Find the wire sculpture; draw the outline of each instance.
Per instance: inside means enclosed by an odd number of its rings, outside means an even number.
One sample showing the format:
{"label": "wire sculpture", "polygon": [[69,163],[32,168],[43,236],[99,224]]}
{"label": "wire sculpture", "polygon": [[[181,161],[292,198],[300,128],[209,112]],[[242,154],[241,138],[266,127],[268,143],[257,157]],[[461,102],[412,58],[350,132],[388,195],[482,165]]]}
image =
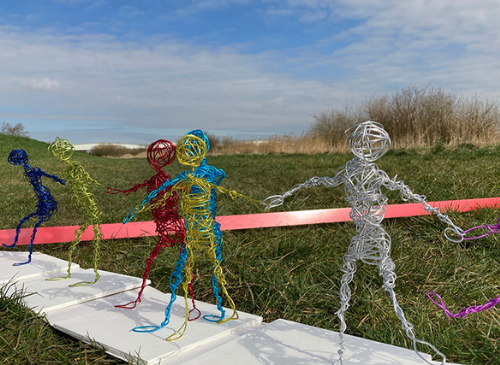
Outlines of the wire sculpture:
{"label": "wire sculpture", "polygon": [[[143,281],[136,300],[123,305],[117,305],[114,307],[131,309],[136,307],[137,303],[141,301],[141,297],[146,285],[147,279],[150,273],[150,269],[154,262],[160,251],[166,247],[173,247],[179,244],[181,253],[183,248],[185,235],[185,227],[177,209],[177,204],[179,199],[177,193],[173,192],[167,199],[162,200],[163,195],[170,192],[171,188],[169,186],[166,190],[160,191],[156,197],[151,200],[152,207],[151,211],[158,235],[158,243],[151,252],[149,257],[146,261],[146,267],[142,277]],[[164,182],[171,179],[170,175],[161,169],[175,161],[175,146],[171,141],[160,139],[149,145],[147,152],[147,160],[149,164],[156,172],[150,179],[144,181],[127,190],[120,190],[107,187],[107,193],[112,194],[117,194],[121,193],[127,195],[140,189],[146,188],[148,194],[154,190],[158,189]],[[192,311],[197,311],[198,316],[189,320],[194,320],[200,316],[200,312],[196,307],[194,299],[194,291],[190,282],[189,286],[193,307]],[[154,206],[157,201],[158,206]]]}
{"label": "wire sculpture", "polygon": [[[457,318],[459,317],[464,318],[471,313],[475,313],[488,310],[500,303],[500,295],[495,298],[490,299],[489,301],[481,305],[471,306],[464,308],[457,313],[453,314],[447,309],[445,304],[443,300],[440,295],[432,291],[427,293],[428,298],[435,304],[442,309],[445,314],[448,318]],[[474,227],[468,229],[463,231],[461,235],[464,241],[469,240],[474,240],[478,239],[483,238],[493,233],[500,233],[500,217],[495,224],[491,225],[487,224]],[[472,237],[466,237],[466,233],[480,229],[486,229],[486,232],[480,235]]]}
{"label": "wire sculpture", "polygon": [[[184,294],[185,308],[185,319],[183,325],[174,333],[165,340],[170,341],[176,340],[182,337],[187,327],[189,316],[187,297],[188,287],[192,280],[192,270],[194,266],[193,250],[200,250],[206,252],[212,263],[213,272],[212,281],[213,290],[220,316],[206,315],[202,318],[212,322],[222,323],[239,318],[235,305],[228,293],[226,287],[227,282],[221,267],[222,258],[221,247],[223,239],[219,223],[215,220],[217,207],[216,200],[216,191],[228,194],[233,198],[240,197],[251,200],[233,191],[229,191],[220,187],[220,183],[226,176],[223,170],[207,165],[205,156],[210,146],[208,139],[201,130],[193,130],[185,135],[177,144],[176,153],[179,162],[184,165],[191,166],[190,170],[182,172],[174,179],[165,181],[159,188],[151,192],[143,201],[139,207],[132,209],[124,220],[124,224],[131,220],[136,214],[144,209],[144,205],[154,198],[162,191],[171,187],[155,205],[159,204],[176,191],[180,196],[179,211],[185,222],[186,230],[185,244],[182,248],[179,259],[170,278],[171,299],[165,310],[165,320],[158,326],[139,326],[132,330],[136,332],[149,332],[156,331],[168,325],[170,318],[171,308],[176,299],[176,289],[181,286]],[[225,318],[225,311],[222,306],[222,294],[226,299],[233,313],[229,318]]]}
{"label": "wire sculpture", "polygon": [[[413,326],[405,317],[403,310],[399,305],[394,290],[396,278],[395,265],[390,256],[391,238],[382,227],[381,223],[384,217],[388,199],[381,191],[382,186],[391,191],[399,190],[401,197],[404,201],[411,200],[422,204],[426,211],[436,214],[440,220],[448,225],[444,232],[447,239],[456,242],[461,240],[462,230],[453,224],[447,215],[440,213],[439,208],[434,208],[426,203],[425,196],[414,194],[404,182],[396,180],[397,176],[392,179],[373,162],[380,158],[387,152],[391,144],[390,137],[380,123],[368,121],[353,126],[346,130],[345,134],[348,139],[348,145],[355,157],[346,164],[338,169],[334,177],[314,177],[301,184],[294,185],[290,190],[279,195],[270,196],[262,201],[268,209],[283,204],[285,198],[302,189],[321,185],[327,187],[331,187],[343,184],[347,201],[351,207],[350,216],[356,226],[356,235],[352,238],[347,253],[343,258],[342,276],[340,291],[340,308],[336,313],[340,321],[340,345],[338,362],[342,363],[342,355],[345,351],[345,342],[344,335],[346,328],[344,314],[348,308],[351,295],[350,284],[357,269],[358,260],[370,265],[377,265],[384,282],[383,287],[390,294],[396,315],[400,319],[402,327],[412,341],[414,350],[427,363],[431,364],[421,356],[415,347],[417,343],[426,344],[442,357],[444,363],[446,359],[445,355],[428,342],[418,339],[413,332]],[[453,231],[453,237],[447,233]]]}
{"label": "wire sculpture", "polygon": [[94,254],[93,267],[95,274],[95,280],[92,282],[83,281],[68,285],[72,287],[90,285],[95,283],[100,278],[97,268],[100,255],[100,246],[102,239],[102,234],[99,227],[100,227],[102,213],[96,204],[94,195],[88,190],[91,184],[100,185],[97,181],[91,178],[80,163],[75,161],[71,161],[75,148],[73,144],[68,140],[57,137],[48,147],[49,151],[58,159],[68,165],[61,173],[71,185],[71,192],[73,200],[82,208],[84,216],[84,222],[75,232],[75,239],[72,243],[69,249],[67,276],[50,278],[49,281],[66,279],[71,277],[72,254],[77,245],[81,242],[81,236],[88,227],[92,225],[94,234],[92,242],[93,242]]}
{"label": "wire sculpture", "polygon": [[39,225],[49,220],[53,214],[57,212],[57,203],[51,193],[50,189],[42,184],[42,177],[48,177],[61,184],[61,185],[65,185],[65,180],[57,177],[57,176],[48,174],[39,168],[31,167],[28,162],[29,161],[27,153],[22,149],[11,150],[8,159],[9,163],[16,166],[23,166],[25,178],[32,186],[35,194],[38,200],[36,212],[30,214],[20,220],[16,230],[16,234],[13,243],[9,245],[3,243],[3,246],[11,248],[17,245],[21,227],[23,224],[33,217],[37,216],[38,220],[34,226],[30,241],[29,248],[28,261],[21,263],[14,263],[13,266],[18,266],[30,263],[31,261],[33,243]]}

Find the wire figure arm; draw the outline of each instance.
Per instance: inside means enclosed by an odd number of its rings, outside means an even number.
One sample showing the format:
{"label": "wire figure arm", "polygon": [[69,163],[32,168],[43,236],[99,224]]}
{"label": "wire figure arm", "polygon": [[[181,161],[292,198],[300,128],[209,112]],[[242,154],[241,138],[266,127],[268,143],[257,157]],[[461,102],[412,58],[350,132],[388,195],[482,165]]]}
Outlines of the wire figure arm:
{"label": "wire figure arm", "polygon": [[52,179],[56,182],[60,183],[61,185],[65,185],[66,181],[65,179],[62,179],[54,175],[48,174],[46,172],[42,171],[39,172],[44,176]]}
{"label": "wire figure arm", "polygon": [[149,186],[149,182],[150,181],[146,180],[143,183],[139,183],[133,186],[132,188],[124,190],[112,188],[113,187],[107,187],[107,191],[105,191],[109,194],[117,194],[121,193],[128,196],[131,193],[136,192],[140,189],[145,188]]}
{"label": "wire figure arm", "polygon": [[164,182],[159,188],[150,192],[146,198],[142,201],[140,205],[131,209],[123,221],[123,224],[125,224],[135,217],[138,213],[145,209],[145,205],[151,200],[155,198],[158,194],[160,192],[167,189],[168,187],[172,187],[180,183],[184,178],[184,176],[178,176],[174,179],[169,179]]}
{"label": "wire figure arm", "polygon": [[[383,185],[388,189],[392,191],[399,190],[401,197],[404,202],[410,200],[422,204],[425,210],[430,213],[434,213],[438,218],[442,222],[449,226],[444,230],[444,234],[447,239],[452,242],[460,242],[463,240],[464,232],[461,228],[457,226],[451,221],[447,215],[442,213],[438,207],[433,207],[426,202],[426,196],[413,193],[409,187],[405,185],[403,181],[397,180],[397,175],[392,179],[386,177],[384,178]],[[449,235],[448,232],[449,231],[453,232],[458,238]]]}
{"label": "wire figure arm", "polygon": [[282,205],[284,203],[284,199],[291,196],[296,192],[304,188],[310,188],[314,186],[322,185],[326,187],[332,187],[340,185],[344,182],[343,171],[344,170],[340,170],[334,177],[313,177],[302,183],[294,185],[290,190],[278,195],[270,196],[260,202],[266,207],[263,209],[267,210],[274,207]]}

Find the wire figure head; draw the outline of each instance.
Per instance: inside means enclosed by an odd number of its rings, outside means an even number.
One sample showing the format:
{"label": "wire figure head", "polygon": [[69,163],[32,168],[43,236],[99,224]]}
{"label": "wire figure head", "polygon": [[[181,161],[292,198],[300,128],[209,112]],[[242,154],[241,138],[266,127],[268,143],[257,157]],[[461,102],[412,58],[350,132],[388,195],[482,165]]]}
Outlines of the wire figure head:
{"label": "wire figure head", "polygon": [[208,137],[204,134],[204,132],[198,129],[194,130],[193,130],[185,134],[188,135],[193,135],[201,139],[205,142],[206,146],[206,151],[207,153],[210,148],[210,145]]}
{"label": "wire figure head", "polygon": [[58,137],[56,137],[55,141],[50,144],[48,148],[55,157],[62,161],[66,161],[70,159],[73,155],[75,148],[73,144],[69,140],[65,139],[61,139]]}
{"label": "wire figure head", "polygon": [[170,164],[174,161],[176,152],[176,148],[174,144],[167,140],[160,139],[156,141],[149,145],[147,152],[147,159],[150,166],[156,171],[161,171],[162,167],[166,166]]}
{"label": "wire figure head", "polygon": [[28,164],[28,156],[26,152],[22,149],[15,149],[17,150],[12,150],[8,158],[8,162],[13,165],[22,165],[24,166]]}
{"label": "wire figure head", "polygon": [[348,139],[348,144],[349,148],[356,157],[371,162],[375,161],[386,153],[389,149],[391,144],[391,140],[388,134],[380,123],[370,121],[360,123],[352,126],[345,131],[345,133]]}
{"label": "wire figure head", "polygon": [[[179,140],[176,150],[177,157],[180,163],[185,165],[194,166],[199,166],[205,158],[206,153],[208,149],[207,144],[203,139],[193,134],[187,134]],[[206,136],[200,131],[203,135],[206,139]]]}

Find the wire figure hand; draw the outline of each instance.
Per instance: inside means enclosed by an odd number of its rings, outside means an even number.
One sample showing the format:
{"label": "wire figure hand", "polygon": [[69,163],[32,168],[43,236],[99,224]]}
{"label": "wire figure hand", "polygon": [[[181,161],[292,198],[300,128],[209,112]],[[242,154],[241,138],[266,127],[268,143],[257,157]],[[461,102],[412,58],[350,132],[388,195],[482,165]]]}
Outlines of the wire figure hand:
{"label": "wire figure hand", "polygon": [[265,210],[268,210],[275,207],[282,205],[284,202],[284,197],[281,195],[272,195],[274,196],[270,196],[264,199],[260,202],[264,207]]}

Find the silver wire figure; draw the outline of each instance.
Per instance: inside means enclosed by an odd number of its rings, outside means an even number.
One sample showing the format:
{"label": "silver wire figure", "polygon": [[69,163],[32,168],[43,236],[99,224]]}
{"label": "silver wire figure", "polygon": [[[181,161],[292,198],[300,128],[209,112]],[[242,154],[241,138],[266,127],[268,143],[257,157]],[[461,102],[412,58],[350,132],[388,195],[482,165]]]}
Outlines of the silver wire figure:
{"label": "silver wire figure", "polygon": [[[445,238],[453,242],[461,242],[463,234],[463,230],[452,223],[448,216],[426,203],[425,196],[415,194],[401,181],[396,180],[397,176],[392,179],[373,162],[382,156],[389,150],[391,143],[390,137],[380,123],[368,121],[353,126],[345,131],[349,148],[355,156],[352,160],[337,170],[334,177],[314,177],[301,184],[294,185],[291,190],[278,195],[268,197],[263,202],[267,209],[283,204],[284,199],[301,189],[320,185],[331,187],[343,184],[346,196],[346,200],[352,208],[350,216],[356,227],[356,235],[352,238],[347,253],[343,258],[342,276],[340,291],[340,308],[336,313],[340,321],[340,341],[339,358],[336,362],[342,364],[342,355],[345,351],[344,333],[346,329],[344,314],[348,308],[351,295],[349,285],[352,281],[357,268],[356,264],[358,260],[370,265],[378,265],[380,275],[383,277],[383,287],[390,294],[397,317],[401,320],[401,324],[407,335],[412,340],[414,350],[426,363],[431,364],[419,354],[416,347],[417,343],[426,344],[442,357],[442,364],[446,363],[446,356],[429,343],[416,338],[413,332],[413,325],[406,320],[404,313],[397,301],[394,290],[396,277],[394,263],[390,256],[391,238],[381,225],[384,216],[388,198],[381,193],[381,186],[393,191],[398,189],[404,201],[411,200],[422,204],[426,211],[436,214],[439,219],[448,226],[444,231]],[[453,237],[447,234],[453,232]]]}

